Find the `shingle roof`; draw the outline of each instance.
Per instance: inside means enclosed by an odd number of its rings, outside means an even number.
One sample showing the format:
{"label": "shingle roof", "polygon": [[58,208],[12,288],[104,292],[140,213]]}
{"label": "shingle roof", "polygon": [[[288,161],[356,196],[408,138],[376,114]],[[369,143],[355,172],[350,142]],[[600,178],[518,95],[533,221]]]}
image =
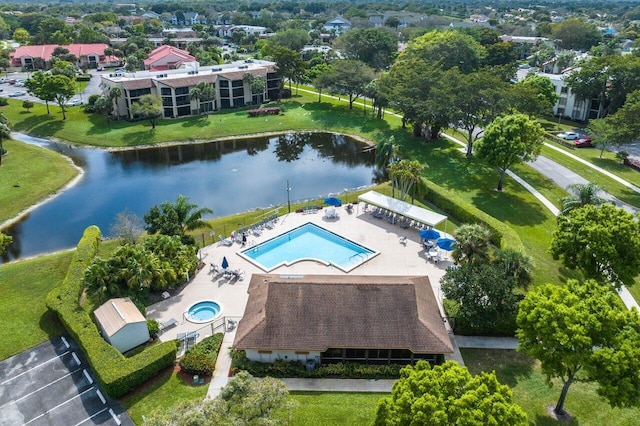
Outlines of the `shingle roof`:
{"label": "shingle roof", "polygon": [[75,55],[78,59],[79,57],[91,54],[96,54],[100,56],[104,56],[104,50],[108,47],[107,44],[97,43],[91,44],[78,44],[62,45],[52,44],[42,45],[22,46],[18,47],[14,53],[10,55],[15,58],[28,57],[34,58],[38,57],[42,58],[46,61],[50,60],[54,51],[58,47],[63,47],[69,50],[69,53]]}
{"label": "shingle roof", "polygon": [[145,79],[127,80],[123,82],[123,87],[127,90],[134,90],[147,88],[151,88],[153,87],[153,83],[151,78],[147,78]]}
{"label": "shingle roof", "polygon": [[124,298],[114,298],[106,302],[94,311],[97,322],[101,324],[104,331],[108,336],[112,336],[128,324],[146,322],[146,320],[129,297]]}
{"label": "shingle roof", "polygon": [[197,86],[200,82],[215,83],[218,78],[218,74],[204,74],[202,75],[196,75],[188,77],[172,78],[165,78],[159,79],[156,77],[155,79],[157,82],[169,87],[173,87],[175,88],[182,87],[186,87]]}
{"label": "shingle roof", "polygon": [[176,62],[192,62],[196,61],[196,58],[192,56],[188,52],[169,45],[163,45],[150,52],[147,58],[143,62],[146,68],[152,64],[168,56],[173,56],[177,58]]}
{"label": "shingle roof", "polygon": [[289,276],[254,274],[248,289],[249,297],[243,319],[240,321],[233,346],[238,349],[277,350],[315,350],[324,351],[330,348],[375,348],[408,349],[415,353],[427,353],[440,354],[453,352],[452,346],[438,309],[437,303],[427,276],[321,276],[317,275]]}

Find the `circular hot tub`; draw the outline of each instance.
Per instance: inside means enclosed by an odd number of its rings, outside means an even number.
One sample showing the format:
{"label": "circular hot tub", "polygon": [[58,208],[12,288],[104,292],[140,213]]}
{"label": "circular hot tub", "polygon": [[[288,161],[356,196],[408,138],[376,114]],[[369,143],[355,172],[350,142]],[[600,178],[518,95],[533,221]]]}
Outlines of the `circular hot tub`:
{"label": "circular hot tub", "polygon": [[202,300],[191,305],[184,315],[187,321],[194,323],[206,323],[210,322],[220,315],[222,308],[220,304],[212,300]]}

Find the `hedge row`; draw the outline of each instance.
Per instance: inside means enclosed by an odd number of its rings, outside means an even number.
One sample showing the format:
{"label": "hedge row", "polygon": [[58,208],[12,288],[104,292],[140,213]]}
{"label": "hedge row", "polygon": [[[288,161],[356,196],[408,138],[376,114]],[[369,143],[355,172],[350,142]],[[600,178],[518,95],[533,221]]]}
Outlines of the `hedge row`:
{"label": "hedge row", "polygon": [[339,363],[316,366],[312,371],[307,370],[304,364],[300,362],[290,362],[282,360],[277,360],[273,363],[266,363],[251,361],[246,357],[245,351],[235,350],[232,353],[232,372],[234,374],[241,370],[247,371],[255,377],[294,378],[328,378],[375,379],[397,379],[400,375],[400,371],[405,365],[370,365],[354,363]]}
{"label": "hedge row", "polygon": [[174,364],[176,358],[177,346],[176,340],[150,346],[138,354],[129,358],[124,357],[120,352],[102,338],[98,329],[88,313],[78,303],[83,288],[82,283],[85,271],[97,252],[101,234],[97,226],[90,226],[85,231],[77,247],[66,276],[62,284],[51,291],[47,298],[47,307],[58,315],[68,332],[84,352],[102,387],[112,398],[118,398],[135,389],[158,374],[162,370]]}
{"label": "hedge row", "polygon": [[481,223],[487,226],[492,234],[491,242],[496,246],[502,248],[511,248],[524,253],[524,247],[520,238],[513,229],[467,202],[461,199],[452,192],[428,180],[423,178],[424,184],[427,189],[425,199],[436,205],[440,208],[460,221],[466,223]]}
{"label": "hedge row", "polygon": [[188,374],[192,374],[202,376],[211,376],[214,372],[220,348],[224,337],[223,333],[217,333],[204,339],[193,347],[188,349],[179,362],[182,371]]}
{"label": "hedge row", "polygon": [[444,298],[443,305],[447,317],[453,320],[453,330],[456,335],[481,336],[499,336],[514,337],[517,329],[516,318],[516,314],[509,316],[503,316],[494,319],[492,323],[485,327],[479,327],[459,315],[460,305],[457,301]]}
{"label": "hedge row", "polygon": [[270,107],[266,108],[261,108],[249,110],[248,113],[250,117],[258,117],[268,115],[279,115],[281,111],[281,107]]}

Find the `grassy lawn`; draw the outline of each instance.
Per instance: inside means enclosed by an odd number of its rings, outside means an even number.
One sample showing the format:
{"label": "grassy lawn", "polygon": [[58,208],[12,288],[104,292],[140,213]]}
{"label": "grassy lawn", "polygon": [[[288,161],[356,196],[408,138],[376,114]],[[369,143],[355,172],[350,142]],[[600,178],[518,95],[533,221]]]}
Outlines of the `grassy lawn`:
{"label": "grassy lawn", "polygon": [[319,426],[356,426],[373,424],[376,410],[379,399],[390,394],[378,393],[356,393],[346,392],[342,393],[322,392],[291,392],[292,398],[297,404],[288,417],[290,425]]}
{"label": "grassy lawn", "polygon": [[5,359],[55,336],[62,335],[66,331],[55,315],[49,312],[45,305],[46,296],[50,290],[60,283],[66,274],[73,252],[67,251],[32,259],[6,264],[0,266],[0,294],[2,294],[2,303],[0,303],[0,315],[3,325],[0,329],[0,359]]}
{"label": "grassy lawn", "polygon": [[13,217],[21,211],[57,191],[76,175],[78,171],[70,165],[66,158],[50,150],[11,140],[4,140],[3,145],[8,152],[2,159],[0,170],[0,223]]}
{"label": "grassy lawn", "polygon": [[[555,379],[551,388],[547,385],[541,372],[538,361],[528,356],[514,351],[506,350],[461,349],[462,355],[468,368],[473,375],[483,371],[495,371],[500,382],[509,385],[514,394],[514,399],[526,412],[533,425],[555,425],[560,423],[548,417],[546,407],[555,404],[560,394],[560,382]],[[640,417],[640,409],[622,409],[612,408],[600,397],[596,393],[596,386],[593,384],[576,382],[570,388],[564,408],[571,413],[574,419],[571,425],[635,425]]]}
{"label": "grassy lawn", "polygon": [[203,400],[206,395],[208,387],[208,383],[201,386],[194,386],[187,382],[177,373],[171,370],[167,370],[150,381],[142,388],[120,400],[121,403],[136,424],[141,424],[143,415],[159,410],[165,410],[181,402],[188,401]]}

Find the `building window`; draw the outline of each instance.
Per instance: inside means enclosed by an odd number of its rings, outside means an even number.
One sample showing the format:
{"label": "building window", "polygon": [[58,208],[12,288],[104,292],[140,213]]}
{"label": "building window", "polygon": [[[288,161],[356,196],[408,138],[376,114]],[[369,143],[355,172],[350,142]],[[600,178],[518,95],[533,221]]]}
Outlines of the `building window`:
{"label": "building window", "polygon": [[221,87],[220,92],[220,97],[223,98],[229,98],[229,89],[222,89]]}
{"label": "building window", "polygon": [[173,109],[171,108],[165,108],[164,111],[164,117],[167,118],[172,118],[173,116]]}
{"label": "building window", "polygon": [[223,88],[228,88],[229,86],[229,81],[227,80],[220,80],[220,86],[221,88],[225,87]]}
{"label": "building window", "polygon": [[161,89],[161,95],[166,96],[170,96],[172,95],[171,90],[172,89],[164,87],[162,88]]}
{"label": "building window", "polygon": [[184,95],[186,96],[176,96],[176,105],[180,106],[182,105],[186,105],[190,104],[190,100],[188,95]]}
{"label": "building window", "polygon": [[234,88],[238,87],[242,87],[244,86],[244,82],[241,80],[236,80],[232,82],[232,87]]}
{"label": "building window", "polygon": [[185,95],[189,93],[189,88],[187,87],[179,87],[181,88],[176,88],[175,91],[176,96],[179,95]]}
{"label": "building window", "polygon": [[182,106],[184,107],[179,107],[177,110],[179,118],[180,117],[190,115],[191,115],[191,108],[188,106]]}
{"label": "building window", "polygon": [[240,87],[242,88],[234,88],[233,91],[233,96],[234,98],[239,97],[244,97],[244,88]]}
{"label": "building window", "polygon": [[561,88],[561,93],[565,94],[568,93],[568,86],[565,86]]}

